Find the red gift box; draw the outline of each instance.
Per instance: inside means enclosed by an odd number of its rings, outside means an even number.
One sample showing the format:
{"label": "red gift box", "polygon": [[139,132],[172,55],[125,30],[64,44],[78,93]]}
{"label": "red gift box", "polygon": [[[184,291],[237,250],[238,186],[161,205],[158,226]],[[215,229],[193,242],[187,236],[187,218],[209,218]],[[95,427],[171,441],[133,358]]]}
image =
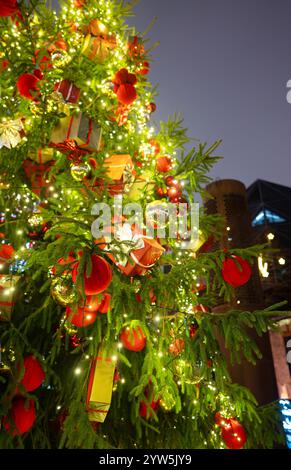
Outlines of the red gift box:
{"label": "red gift box", "polygon": [[80,95],[80,89],[74,85],[71,81],[65,79],[58,83],[58,84],[56,88],[56,92],[61,94],[65,102],[73,103],[77,103],[79,99]]}
{"label": "red gift box", "polygon": [[153,267],[159,259],[165,250],[156,240],[142,235],[141,233],[136,233],[130,228],[129,224],[124,224],[122,228],[117,233],[116,238],[118,242],[114,247],[114,241],[108,249],[113,251],[106,254],[118,267],[124,274],[130,276],[141,275],[145,275],[149,269]]}

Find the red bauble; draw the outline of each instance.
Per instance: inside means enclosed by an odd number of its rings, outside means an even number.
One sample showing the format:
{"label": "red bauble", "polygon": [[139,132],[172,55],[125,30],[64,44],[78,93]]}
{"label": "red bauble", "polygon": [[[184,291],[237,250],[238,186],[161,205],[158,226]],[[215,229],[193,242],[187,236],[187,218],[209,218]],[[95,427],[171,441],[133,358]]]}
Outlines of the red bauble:
{"label": "red bauble", "polygon": [[[85,291],[86,295],[95,295],[100,293],[107,289],[112,279],[112,272],[109,263],[103,258],[92,253],[91,257],[92,267],[90,275],[87,278],[86,273],[86,267],[84,273],[84,283]],[[77,262],[74,267],[72,273],[72,278],[73,282],[76,282],[78,271],[79,266],[79,262]]]}
{"label": "red bauble", "polygon": [[[100,298],[96,295],[92,296],[87,296],[83,308],[85,312],[95,312],[99,309],[100,303]],[[79,306],[82,308],[82,305]]]}
{"label": "red bauble", "polygon": [[196,334],[198,330],[198,326],[193,324],[191,324],[189,328],[189,334],[191,339],[195,338]]}
{"label": "red bauble", "polygon": [[0,260],[10,260],[13,256],[15,251],[12,245],[4,244],[0,244]]}
{"label": "red bauble", "polygon": [[147,404],[143,401],[140,402],[139,415],[143,418],[149,418],[153,416],[152,410],[156,411],[159,405],[160,401],[161,400],[154,401],[154,400],[150,403],[152,404]]}
{"label": "red bauble", "polygon": [[222,428],[222,438],[224,442],[229,449],[242,449],[247,441],[247,436],[244,428],[237,420],[230,418],[232,419],[226,420],[227,424]]}
{"label": "red bauble", "polygon": [[167,194],[171,202],[175,203],[179,202],[182,196],[182,192],[176,187],[171,187],[167,189]]}
{"label": "red bauble", "polygon": [[129,105],[131,104],[135,101],[137,97],[137,93],[135,87],[131,84],[125,83],[127,84],[124,84],[120,85],[117,91],[117,97],[119,102],[125,105]]}
{"label": "red bauble", "polygon": [[[27,400],[21,397],[17,397],[13,399],[12,407],[10,413],[10,419],[8,417],[4,417],[3,422],[4,427],[10,434],[14,436],[23,434],[29,431],[33,425],[36,419],[35,404],[34,400],[32,399]],[[11,425],[10,421],[14,424]]]}
{"label": "red bauble", "polygon": [[176,356],[183,352],[185,348],[185,344],[184,340],[180,338],[181,339],[177,339],[172,342],[169,347],[169,352],[174,355]]}
{"label": "red bauble", "polygon": [[232,255],[231,257],[228,257],[223,261],[222,272],[223,279],[229,284],[234,287],[238,287],[246,284],[249,280],[252,274],[251,266],[247,261],[239,256]]}
{"label": "red bauble", "polygon": [[7,17],[12,15],[18,11],[18,7],[17,0],[0,0],[0,17]]}
{"label": "red bauble", "polygon": [[148,74],[150,69],[150,65],[148,61],[144,61],[142,64],[142,68],[137,72],[142,75],[146,75]]}
{"label": "red bauble", "polygon": [[168,156],[160,156],[162,157],[158,157],[156,161],[156,167],[157,171],[162,173],[166,173],[170,171],[172,167],[172,161],[170,157]]}
{"label": "red bauble", "polygon": [[43,369],[41,365],[37,359],[34,356],[30,355],[24,358],[24,368],[25,370],[24,375],[20,383],[24,386],[27,391],[30,392],[38,388],[42,384],[45,379],[45,374]]}
{"label": "red bauble", "polygon": [[107,314],[110,307],[111,296],[109,293],[105,293],[104,292],[103,297],[98,310],[100,314]]}
{"label": "red bauble", "polygon": [[151,102],[147,107],[148,112],[151,113],[155,112],[157,108],[157,105],[153,102]]}
{"label": "red bauble", "polygon": [[[68,267],[71,269],[74,267],[73,262],[76,261],[73,255],[71,254],[70,254],[65,258],[63,257],[58,259],[57,263],[62,266],[69,265]],[[52,275],[56,275],[57,271],[58,271],[56,266],[53,266],[50,271]],[[62,275],[65,275],[69,273],[67,272],[69,271],[65,270],[63,272],[62,270]]]}
{"label": "red bauble", "polygon": [[85,327],[90,325],[94,323],[96,319],[98,313],[94,312],[86,312],[83,308],[79,307],[78,306],[77,311],[76,313],[72,311],[72,309],[68,306],[66,309],[66,316],[70,323],[75,326],[79,328]]}
{"label": "red bauble", "polygon": [[31,74],[27,73],[29,74],[21,74],[17,81],[17,88],[21,96],[31,100],[34,100],[36,95],[34,97],[31,92],[37,93],[39,91],[38,84],[39,79],[35,74]]}
{"label": "red bauble", "polygon": [[136,352],[140,351],[144,349],[146,345],[146,337],[141,327],[139,327],[132,329],[128,327],[122,330],[120,336],[120,340],[125,348],[132,351]]}
{"label": "red bauble", "polygon": [[215,423],[220,427],[222,428],[227,425],[228,425],[229,419],[226,418],[222,416],[220,412],[216,412],[214,419],[215,419]]}

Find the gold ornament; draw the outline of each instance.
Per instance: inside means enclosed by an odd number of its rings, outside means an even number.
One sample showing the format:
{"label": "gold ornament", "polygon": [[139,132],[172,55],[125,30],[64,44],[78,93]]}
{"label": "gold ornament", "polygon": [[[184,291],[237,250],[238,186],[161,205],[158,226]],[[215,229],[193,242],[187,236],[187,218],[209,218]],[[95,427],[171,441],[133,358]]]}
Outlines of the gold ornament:
{"label": "gold ornament", "polygon": [[66,306],[75,302],[77,297],[75,292],[72,286],[67,283],[63,278],[56,278],[52,280],[51,289],[51,294],[54,299],[55,300],[61,305]]}
{"label": "gold ornament", "polygon": [[164,387],[161,392],[160,406],[166,411],[170,411],[175,407],[176,403],[176,401],[174,397],[170,388],[168,387]]}
{"label": "gold ornament", "polygon": [[77,164],[73,163],[72,165],[71,163],[71,174],[74,179],[79,182],[81,181],[89,174],[90,170],[90,166],[86,163]]}
{"label": "gold ornament", "polygon": [[192,364],[190,363],[192,362],[181,359],[177,359],[174,363],[174,371],[178,379],[182,382],[193,385],[199,383],[203,380],[204,376],[201,371],[201,368],[196,364]]}
{"label": "gold ornament", "polygon": [[155,200],[147,205],[146,214],[146,219],[148,224],[148,222],[155,228],[160,229],[164,229],[168,225],[169,219],[169,210],[168,205],[166,202],[158,201],[160,200]]}
{"label": "gold ornament", "polygon": [[40,213],[36,213],[34,214],[28,218],[28,224],[32,227],[37,227],[43,224],[44,222],[44,220],[41,214]]}

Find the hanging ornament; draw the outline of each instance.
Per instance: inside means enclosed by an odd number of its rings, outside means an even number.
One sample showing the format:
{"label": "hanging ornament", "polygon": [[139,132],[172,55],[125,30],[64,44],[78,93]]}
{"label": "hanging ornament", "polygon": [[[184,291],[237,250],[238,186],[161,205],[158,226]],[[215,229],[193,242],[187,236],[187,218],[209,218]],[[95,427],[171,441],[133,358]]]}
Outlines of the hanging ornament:
{"label": "hanging ornament", "polygon": [[139,327],[134,328],[126,327],[122,329],[120,336],[120,340],[124,347],[129,350],[136,352],[138,352],[144,349],[146,345],[146,337],[141,327],[137,326]]}
{"label": "hanging ornament", "polygon": [[238,421],[233,418],[226,421],[228,422],[222,427],[222,434],[221,432],[222,439],[227,447],[230,449],[242,449],[247,441],[247,436],[244,428]]}
{"label": "hanging ornament", "polygon": [[74,349],[80,346],[81,343],[78,334],[75,333],[71,335],[69,339],[70,347],[72,347]]}
{"label": "hanging ornament", "polygon": [[75,180],[79,182],[89,175],[91,169],[89,165],[87,163],[81,162],[80,164],[74,163],[71,164],[70,172],[71,170],[71,175]]}
{"label": "hanging ornament", "polygon": [[0,123],[0,148],[5,147],[9,149],[14,148],[18,145],[24,135],[23,124],[21,119],[17,119],[15,120],[8,120],[10,121],[5,120]]}
{"label": "hanging ornament", "polygon": [[[95,295],[100,293],[107,289],[112,280],[112,271],[110,266],[108,262],[103,258],[92,253],[91,258],[91,263],[92,267],[91,272],[89,276],[86,275],[87,266],[85,266],[84,273],[84,289],[86,295]],[[74,266],[72,273],[72,279],[74,283],[76,282],[79,268],[79,261]]]}
{"label": "hanging ornament", "polygon": [[247,283],[251,277],[252,273],[251,267],[248,261],[244,259],[239,256],[231,255],[230,257],[226,257],[223,262],[222,269],[222,275],[224,280],[229,284],[234,287],[238,287],[243,285]]}
{"label": "hanging ornament", "polygon": [[104,293],[99,308],[98,307],[98,312],[101,314],[107,314],[110,309],[111,295],[108,293]]}
{"label": "hanging ornament", "polygon": [[51,58],[53,62],[53,64],[57,67],[61,67],[68,64],[71,60],[71,57],[66,50],[60,49],[62,50],[56,50],[53,54],[52,52]]}
{"label": "hanging ornament", "polygon": [[162,202],[158,200],[156,200],[146,205],[146,222],[156,229],[161,229],[165,228],[168,224],[169,220],[169,208],[167,203],[166,202]]}
{"label": "hanging ornament", "polygon": [[35,421],[36,417],[35,407],[35,403],[33,399],[26,399],[21,397],[17,397],[13,399],[13,401],[9,419],[6,415],[3,419],[3,425],[6,430],[13,436],[21,435],[29,431],[33,425]]}
{"label": "hanging ornament", "polygon": [[75,302],[77,296],[73,287],[71,284],[70,280],[66,279],[65,276],[64,276],[53,279],[52,278],[51,288],[50,292],[54,300],[60,304],[61,305],[66,306],[71,304]]}
{"label": "hanging ornament", "polygon": [[143,75],[147,75],[149,73],[150,69],[150,65],[148,61],[143,61],[142,63],[141,61],[140,68],[137,72],[138,74]]}
{"label": "hanging ornament", "polygon": [[83,300],[79,306],[83,308],[85,312],[96,312],[98,309],[100,305],[100,298],[97,296],[99,295],[89,295],[91,296],[86,296],[85,303]]}
{"label": "hanging ornament", "polygon": [[6,244],[0,244],[0,261],[6,260],[5,261],[11,260],[14,256],[15,251],[12,245]]}
{"label": "hanging ornament", "polygon": [[70,323],[78,328],[86,327],[94,323],[98,315],[94,312],[86,312],[83,308],[79,307],[77,309],[76,313],[70,308],[72,307],[67,306],[66,311],[66,316],[69,322]]}
{"label": "hanging ornament", "polygon": [[191,324],[189,328],[189,333],[190,339],[194,339],[198,330],[198,325],[196,324]]}
{"label": "hanging ornament", "polygon": [[11,16],[19,11],[17,0],[0,0],[0,17],[7,17]]}
{"label": "hanging ornament", "polygon": [[152,102],[147,105],[147,109],[148,113],[152,113],[156,111],[157,107],[157,105],[153,102]]}
{"label": "hanging ornament", "polygon": [[162,389],[161,394],[160,405],[163,409],[165,411],[170,411],[175,407],[176,403],[176,401],[173,395],[171,388],[167,386],[166,386]]}
{"label": "hanging ornament", "polygon": [[41,214],[39,213],[35,213],[29,217],[27,221],[30,226],[35,228],[41,226],[43,224],[44,220]]}
{"label": "hanging ornament", "polygon": [[172,160],[170,156],[164,155],[166,156],[161,156],[157,158],[156,163],[156,168],[158,172],[163,173],[168,173],[172,168]]}
{"label": "hanging ornament", "polygon": [[197,384],[203,380],[204,376],[201,371],[201,369],[197,364],[193,364],[190,362],[182,359],[178,359],[174,361],[173,365],[175,374],[180,381],[191,385]]}
{"label": "hanging ornament", "polygon": [[33,356],[29,355],[24,358],[23,364],[24,370],[24,374],[22,379],[20,383],[24,386],[28,393],[36,389],[42,384],[45,379],[45,374],[43,369],[39,361]]}
{"label": "hanging ornament", "polygon": [[185,343],[183,339],[181,338],[177,338],[179,339],[176,339],[170,344],[169,348],[169,352],[174,355],[176,356],[180,354],[184,351],[185,347]]}
{"label": "hanging ornament", "polygon": [[38,72],[41,72],[36,70],[35,69],[34,74],[21,74],[16,83],[18,91],[20,95],[28,99],[32,100],[36,100],[39,96],[39,89],[38,82],[39,82],[42,75]]}

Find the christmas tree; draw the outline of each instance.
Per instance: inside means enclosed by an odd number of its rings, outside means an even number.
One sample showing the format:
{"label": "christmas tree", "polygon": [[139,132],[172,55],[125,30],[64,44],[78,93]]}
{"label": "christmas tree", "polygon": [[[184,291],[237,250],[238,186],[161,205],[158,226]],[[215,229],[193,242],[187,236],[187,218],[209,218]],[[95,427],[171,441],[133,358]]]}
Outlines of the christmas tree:
{"label": "christmas tree", "polygon": [[[152,49],[146,39],[125,24],[124,19],[132,14],[132,6],[121,0],[70,0],[62,2],[58,14],[42,0],[0,0],[0,57],[1,115],[0,130],[1,238],[0,315],[1,353],[0,386],[1,448],[244,448],[271,447],[282,440],[282,428],[276,402],[260,408],[249,390],[232,382],[221,342],[230,350],[232,361],[239,362],[243,358],[255,364],[261,354],[248,332],[252,327],[259,335],[276,326],[276,317],[282,314],[278,306],[254,312],[231,308],[233,290],[249,281],[260,248],[214,249],[224,222],[199,210],[199,225],[191,226],[198,192],[203,195],[209,171],[219,158],[216,154],[219,141],[212,145],[200,144],[193,148],[180,119],[174,117],[156,127],[149,122],[156,109],[155,90],[148,81]],[[135,210],[135,218],[120,210],[129,202]],[[216,314],[215,307],[223,302],[230,307]],[[177,231],[181,225],[187,236]]]}

